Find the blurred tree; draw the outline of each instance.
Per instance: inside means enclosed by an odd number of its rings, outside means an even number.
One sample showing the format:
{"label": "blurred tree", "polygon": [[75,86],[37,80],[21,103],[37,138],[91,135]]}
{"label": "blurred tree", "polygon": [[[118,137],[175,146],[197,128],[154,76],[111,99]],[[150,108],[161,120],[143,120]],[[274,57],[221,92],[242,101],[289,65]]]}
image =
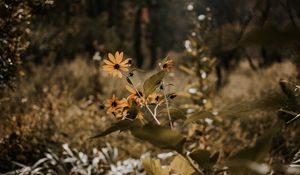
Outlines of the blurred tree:
{"label": "blurred tree", "polygon": [[[221,68],[224,68],[228,70],[232,69],[239,60],[246,58],[253,69],[256,69],[257,66],[262,67],[270,65],[274,62],[282,61],[284,59],[294,57],[291,53],[299,55],[299,42],[294,42],[293,37],[286,37],[285,42],[272,42],[275,41],[282,41],[281,37],[288,35],[292,35],[296,38],[300,39],[298,34],[299,30],[298,26],[300,21],[298,13],[300,2],[292,0],[251,0],[246,2],[237,0],[215,0],[211,1],[207,1],[212,10],[214,18],[214,26],[210,38],[209,44],[212,49],[212,55],[217,57],[219,61],[217,68],[218,75],[220,76]],[[252,33],[257,30],[269,31],[275,35],[270,35],[270,33],[265,33],[263,41]],[[244,41],[244,38],[251,34],[252,38],[257,38],[254,45],[254,41],[250,44]],[[259,65],[255,65],[252,59],[256,57]],[[267,38],[265,34],[267,34],[271,37]],[[289,32],[285,32],[288,27]],[[257,57],[258,53],[261,57]]]}
{"label": "blurred tree", "polygon": [[134,29],[133,32],[134,42],[133,46],[134,52],[134,56],[136,59],[138,67],[142,67],[146,61],[151,69],[154,66],[158,58],[165,57],[168,51],[173,50],[183,50],[182,42],[187,34],[189,25],[188,26],[189,21],[185,19],[185,9],[181,8],[186,4],[183,0],[174,2],[170,1],[144,0],[137,0],[133,4],[135,11]]}
{"label": "blurred tree", "polygon": [[11,0],[0,0],[0,88],[7,87],[11,87],[18,73],[18,67],[22,61],[22,57],[25,51],[28,47],[30,43],[29,38],[31,31],[30,24],[34,15],[33,8],[37,8],[42,9],[47,6],[52,5],[53,1],[38,1],[40,0],[31,1],[23,0],[25,1]]}

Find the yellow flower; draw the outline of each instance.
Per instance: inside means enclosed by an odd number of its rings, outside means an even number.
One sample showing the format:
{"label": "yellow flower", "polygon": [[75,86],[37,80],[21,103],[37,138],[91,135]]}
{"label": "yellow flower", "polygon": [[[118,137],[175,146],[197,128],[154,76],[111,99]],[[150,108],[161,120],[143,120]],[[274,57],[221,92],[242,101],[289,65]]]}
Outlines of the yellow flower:
{"label": "yellow flower", "polygon": [[162,69],[167,71],[167,72],[171,71],[171,70],[173,66],[173,60],[169,58],[167,58],[165,62],[161,64],[161,67]]}
{"label": "yellow flower", "polygon": [[123,72],[127,72],[129,71],[128,68],[130,66],[129,62],[130,60],[129,58],[123,61],[123,52],[119,53],[117,50],[114,57],[110,52],[108,55],[109,60],[107,59],[102,60],[104,61],[105,65],[103,65],[103,70],[113,75],[113,77],[118,76],[120,78],[122,78],[122,70]]}
{"label": "yellow flower", "polygon": [[118,100],[114,94],[112,97],[112,98],[106,101],[105,106],[107,107],[107,111],[108,113],[112,113],[129,105],[128,104],[128,103],[126,99]]}
{"label": "yellow flower", "polygon": [[162,94],[157,92],[152,92],[154,93],[150,94],[147,98],[148,103],[151,104],[158,104],[158,102],[162,100],[163,95]]}
{"label": "yellow flower", "polygon": [[115,119],[124,119],[128,114],[128,110],[123,108],[119,108],[121,109],[118,109],[111,113],[117,118]]}
{"label": "yellow flower", "polygon": [[126,85],[126,89],[131,93],[127,98],[127,99],[130,106],[132,102],[134,102],[139,106],[144,106],[145,102],[145,100],[144,95],[140,89],[137,89],[137,91],[133,88],[129,86]]}

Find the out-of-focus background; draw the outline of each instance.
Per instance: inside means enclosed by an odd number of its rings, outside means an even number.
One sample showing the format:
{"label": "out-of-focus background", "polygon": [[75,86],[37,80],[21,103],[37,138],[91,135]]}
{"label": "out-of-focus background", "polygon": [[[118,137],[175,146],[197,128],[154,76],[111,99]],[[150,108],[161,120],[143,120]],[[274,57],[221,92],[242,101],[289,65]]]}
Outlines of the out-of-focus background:
{"label": "out-of-focus background", "polygon": [[[123,51],[126,57],[132,58],[134,66],[146,71],[137,75],[137,80],[142,80],[159,67],[158,63],[167,56],[174,60],[174,70],[167,79],[175,85],[173,89],[178,95],[173,105],[188,113],[194,110],[219,110],[243,101],[258,99],[272,91],[280,91],[279,80],[284,79],[298,84],[300,77],[300,1],[296,0],[124,0],[23,0],[0,0],[0,174],[27,166],[32,166],[50,150],[59,156],[70,147],[87,155],[94,155],[96,147],[99,151],[104,148],[109,150],[118,149],[118,160],[122,161],[130,158],[138,160],[145,153],[160,153],[161,151],[132,137],[127,133],[116,134],[101,139],[89,140],[88,138],[108,127],[116,119],[107,115],[103,107],[105,99],[110,98],[113,93],[121,96],[127,93],[125,88],[121,88],[126,82],[109,76],[101,70],[101,62],[110,52]],[[276,110],[261,113],[250,114],[247,120],[226,119],[210,128],[217,131],[206,133],[207,129],[197,125],[190,127],[187,132],[194,145],[214,150],[221,149],[225,157],[247,145],[253,144],[258,136],[274,123],[272,117],[277,115]],[[274,153],[274,162],[289,163],[300,148],[299,135],[299,121],[296,121],[291,128],[286,128],[276,141],[280,146]],[[103,173],[113,172],[112,168],[103,166]]]}

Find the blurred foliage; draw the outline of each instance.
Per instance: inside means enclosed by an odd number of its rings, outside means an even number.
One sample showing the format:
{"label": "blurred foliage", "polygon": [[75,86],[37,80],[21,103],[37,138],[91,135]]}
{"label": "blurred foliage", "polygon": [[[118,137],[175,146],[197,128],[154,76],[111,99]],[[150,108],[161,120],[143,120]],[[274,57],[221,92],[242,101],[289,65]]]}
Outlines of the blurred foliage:
{"label": "blurred foliage", "polygon": [[[254,70],[258,68],[269,66],[275,62],[279,62],[285,59],[290,59],[299,67],[299,29],[300,20],[298,12],[300,8],[300,1],[290,0],[254,0],[243,2],[236,0],[232,0],[228,1],[224,0],[207,1],[205,0],[197,1],[189,0],[186,6],[192,17],[195,25],[189,35],[197,36],[196,41],[199,44],[195,44],[195,36],[186,41],[186,45],[190,45],[188,49],[196,46],[200,50],[199,43],[202,49],[208,48],[210,57],[218,59],[216,69],[218,80],[218,87],[225,84],[226,78],[225,74],[233,70],[241,60],[246,59],[249,63],[250,67]],[[299,70],[297,75],[300,75]]]}
{"label": "blurred foliage", "polygon": [[[48,10],[38,11],[38,15],[34,20],[32,26],[33,33],[32,40],[32,45],[27,53],[35,62],[59,62],[66,59],[70,60],[77,54],[92,54],[98,50],[102,56],[109,52],[120,49],[124,50],[127,54],[132,56],[139,67],[144,66],[153,67],[158,57],[165,54],[172,49],[178,50],[182,49],[181,42],[184,37],[188,27],[183,20],[176,20],[177,17],[183,18],[183,9],[181,8],[184,2],[174,3],[170,3],[166,1],[152,1],[141,0],[129,1],[105,0],[101,1],[91,0],[86,1],[59,1],[55,2],[54,7]],[[51,60],[41,60],[46,56]]]}
{"label": "blurred foliage", "polygon": [[0,82],[1,90],[5,85],[12,86],[13,81],[16,77],[15,76],[17,72],[17,68],[21,61],[21,55],[28,46],[29,44],[27,36],[30,31],[28,27],[30,23],[31,14],[31,10],[29,6],[27,1],[8,1],[0,0],[0,12],[1,10],[0,17],[0,47],[1,51],[0,60]]}
{"label": "blurred foliage", "polygon": [[[119,173],[118,168],[136,167],[131,172],[140,173],[140,164],[148,174],[220,174],[230,172],[230,174],[299,174],[299,122],[300,114],[299,83],[289,79],[297,70],[300,78],[299,44],[300,4],[298,0],[251,0],[246,2],[237,0],[167,0],[100,0],[32,1],[0,0],[0,116],[0,173],[16,169],[21,173],[42,173],[53,170],[62,174],[74,173],[91,174],[106,172]],[[138,67],[154,67],[160,57],[167,55],[169,51],[176,51],[174,58],[183,52],[183,44],[186,50],[182,55],[178,68],[184,75],[178,73],[176,67],[174,72],[169,72],[167,64],[160,64],[162,70],[145,75],[138,69],[131,70],[123,81],[115,81],[99,70],[100,62],[106,53],[122,49],[131,57]],[[149,104],[149,111],[135,103],[126,109],[125,120],[116,122],[103,111],[104,101],[110,94],[125,95],[125,90],[120,88],[126,83],[133,86],[140,79],[141,91],[147,101],[154,93],[156,102]],[[107,141],[121,150],[121,160],[130,156],[142,159],[131,164],[106,159],[115,154],[108,150],[89,155],[80,152],[90,150],[95,146],[103,147]],[[142,158],[141,154],[148,152],[161,152],[158,148],[170,150],[172,154],[171,158],[162,160],[149,156]],[[289,62],[285,68],[275,67],[273,71],[257,69],[290,59],[296,66]],[[62,149],[56,146],[67,142],[79,150],[64,147],[62,152],[57,154],[47,150],[52,147],[56,151]],[[289,78],[279,82],[280,91],[274,93],[270,92],[275,81],[279,81],[279,77]],[[99,130],[103,131],[94,137],[112,136],[99,140],[87,139]],[[244,58],[256,73],[244,68]],[[229,76],[228,72],[233,72],[237,66],[242,69],[233,76]],[[229,87],[224,86],[230,77],[235,83]],[[96,165],[92,163],[100,159],[103,161]],[[249,88],[247,92],[240,90],[246,86]],[[174,57],[171,52],[166,59]],[[249,79],[254,73],[257,78]],[[15,86],[14,81],[21,77]],[[21,62],[25,64],[19,69]],[[10,87],[13,91],[2,87]],[[261,73],[267,71],[267,75]]]}

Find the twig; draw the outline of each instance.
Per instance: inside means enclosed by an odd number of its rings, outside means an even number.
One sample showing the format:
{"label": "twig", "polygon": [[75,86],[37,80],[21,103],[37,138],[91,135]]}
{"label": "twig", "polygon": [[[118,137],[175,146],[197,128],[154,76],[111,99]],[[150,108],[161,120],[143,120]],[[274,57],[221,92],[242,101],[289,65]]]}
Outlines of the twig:
{"label": "twig", "polygon": [[165,91],[164,83],[162,80],[163,90],[164,97],[166,101],[166,105],[167,109],[168,117],[170,124],[171,129],[173,129],[172,119],[170,113],[169,109],[169,105],[167,97]]}

